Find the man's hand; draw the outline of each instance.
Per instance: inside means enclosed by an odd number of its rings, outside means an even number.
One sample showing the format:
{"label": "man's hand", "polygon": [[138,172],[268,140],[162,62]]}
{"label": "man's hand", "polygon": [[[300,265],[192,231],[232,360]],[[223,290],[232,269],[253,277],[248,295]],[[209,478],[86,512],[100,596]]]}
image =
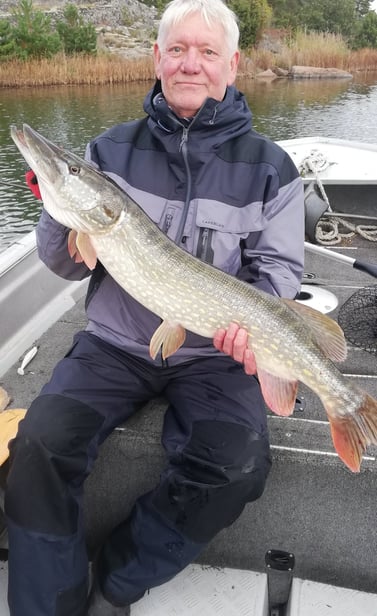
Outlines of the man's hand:
{"label": "man's hand", "polygon": [[248,337],[248,333],[246,329],[241,328],[235,323],[231,323],[227,329],[218,329],[214,335],[213,342],[215,348],[232,357],[237,361],[243,364],[246,373],[250,375],[256,374],[257,370],[254,353],[247,347]]}

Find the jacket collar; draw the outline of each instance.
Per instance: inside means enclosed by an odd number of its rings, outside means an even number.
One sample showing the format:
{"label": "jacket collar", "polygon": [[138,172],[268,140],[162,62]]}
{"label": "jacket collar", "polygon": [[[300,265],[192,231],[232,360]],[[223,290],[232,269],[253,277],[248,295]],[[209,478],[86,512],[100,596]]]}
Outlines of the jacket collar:
{"label": "jacket collar", "polygon": [[167,133],[181,132],[183,127],[190,125],[190,132],[205,131],[218,136],[220,131],[223,135],[222,142],[250,130],[252,126],[252,115],[243,94],[233,86],[227,88],[224,99],[220,101],[211,98],[207,98],[199,110],[190,122],[177,116],[169,107],[162,93],[160,80],[157,80],[154,87],[147,95],[144,102],[144,109],[151,119],[151,128]]}

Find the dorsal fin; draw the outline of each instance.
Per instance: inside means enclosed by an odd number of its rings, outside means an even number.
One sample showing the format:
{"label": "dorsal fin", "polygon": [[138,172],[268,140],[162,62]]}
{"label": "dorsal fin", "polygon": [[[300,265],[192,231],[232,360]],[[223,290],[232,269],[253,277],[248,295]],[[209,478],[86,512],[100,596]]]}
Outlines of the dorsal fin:
{"label": "dorsal fin", "polygon": [[334,361],[344,361],[347,355],[347,347],[343,331],[340,327],[337,322],[326,315],[310,307],[289,299],[281,299],[289,308],[297,313],[306,323],[310,329],[314,339],[326,357]]}

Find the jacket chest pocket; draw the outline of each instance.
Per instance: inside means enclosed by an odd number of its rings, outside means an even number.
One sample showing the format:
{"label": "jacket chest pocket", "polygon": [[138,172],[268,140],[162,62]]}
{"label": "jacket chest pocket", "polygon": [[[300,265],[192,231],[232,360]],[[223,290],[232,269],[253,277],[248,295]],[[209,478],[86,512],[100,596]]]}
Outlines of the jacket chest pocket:
{"label": "jacket chest pocket", "polygon": [[199,258],[231,274],[236,274],[241,266],[241,240],[247,238],[250,233],[264,230],[266,222],[263,212],[263,203],[253,203],[240,208],[234,207],[224,203],[207,200],[199,200],[197,204],[196,219],[196,226],[194,242],[194,254]]}

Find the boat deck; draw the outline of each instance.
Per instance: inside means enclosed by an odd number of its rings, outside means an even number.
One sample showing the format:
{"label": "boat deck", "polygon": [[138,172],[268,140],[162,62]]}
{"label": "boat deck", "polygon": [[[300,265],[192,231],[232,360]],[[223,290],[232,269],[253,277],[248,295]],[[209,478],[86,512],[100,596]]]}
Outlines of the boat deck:
{"label": "boat deck", "polygon": [[[131,616],[272,616],[268,611],[266,575],[244,570],[215,568],[199,565],[190,565],[170,582],[152,590],[142,599],[131,607]],[[285,616],[376,616],[376,595],[344,589],[294,578],[290,600]],[[0,562],[0,616],[10,616],[6,601],[7,564]]]}
{"label": "boat deck", "polygon": [[377,148],[375,144],[333,138],[317,137],[307,137],[278,141],[279,145],[288,152],[300,171],[304,166],[306,180],[308,181],[316,178],[316,173],[312,171],[316,169],[320,170],[320,180],[327,185],[354,185],[377,184],[376,170],[377,166]]}
{"label": "boat deck", "polygon": [[[267,587],[263,556],[270,547],[292,552],[297,560],[288,616],[320,616],[325,613],[334,616],[377,616],[377,540],[375,529],[377,478],[377,448],[370,448],[364,457],[360,474],[354,475],[344,467],[334,451],[324,410],[318,398],[301,385],[299,394],[301,402],[291,418],[283,418],[268,414],[273,460],[273,466],[265,493],[259,501],[248,506],[238,521],[219,535],[203,553],[200,560],[167,585],[152,591],[132,609],[132,616],[160,616],[214,614],[267,616]],[[126,515],[137,496],[150,488],[157,479],[164,462],[164,453],[159,440],[166,401],[158,399],[146,406],[139,415],[117,429],[102,446],[99,458],[86,486],[85,513],[88,529],[88,547],[93,550],[110,528]],[[47,379],[55,363],[69,347],[74,333],[85,326],[82,289],[76,295],[74,304],[44,333],[28,343],[28,348],[36,344],[39,351],[22,376],[17,373],[22,356],[1,376],[1,384],[13,397],[12,407],[27,407]],[[377,285],[373,278],[345,264],[307,252],[304,282],[312,288],[314,300],[318,286],[334,294],[339,306],[329,314],[336,319],[341,305],[358,290]],[[376,356],[350,344],[348,358],[338,367],[350,379],[377,398]],[[330,249],[360,260],[376,262],[376,244],[359,237]],[[0,616],[8,616],[5,598],[6,562],[0,569]]]}

